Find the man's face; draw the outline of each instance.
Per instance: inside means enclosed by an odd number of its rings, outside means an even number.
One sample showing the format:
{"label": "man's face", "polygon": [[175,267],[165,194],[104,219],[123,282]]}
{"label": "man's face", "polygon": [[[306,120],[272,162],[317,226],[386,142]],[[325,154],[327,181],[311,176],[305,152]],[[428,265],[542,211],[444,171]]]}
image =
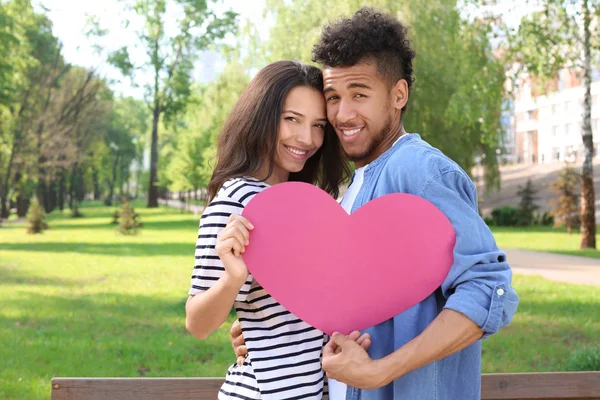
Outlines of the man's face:
{"label": "man's face", "polygon": [[375,64],[365,62],[349,67],[327,67],[323,69],[324,83],[324,91],[327,107],[327,117],[334,128],[347,155],[359,167],[366,165],[378,157],[390,147],[400,131],[400,110],[406,103],[408,92],[405,80],[401,80],[391,89],[378,74]]}

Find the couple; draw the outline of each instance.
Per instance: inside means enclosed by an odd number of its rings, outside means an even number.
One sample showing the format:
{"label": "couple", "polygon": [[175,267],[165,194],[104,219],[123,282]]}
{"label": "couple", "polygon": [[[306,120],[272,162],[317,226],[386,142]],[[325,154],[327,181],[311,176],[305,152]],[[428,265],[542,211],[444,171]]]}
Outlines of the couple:
{"label": "couple", "polygon": [[[313,52],[314,61],[323,65],[323,70],[291,61],[279,61],[262,69],[249,85],[233,109],[219,137],[217,164],[209,185],[210,202],[201,218],[190,296],[186,305],[186,328],[197,338],[204,339],[222,325],[234,305],[245,342],[247,357],[229,368],[219,399],[319,399],[348,399],[467,400],[480,398],[481,340],[509,323],[518,305],[518,297],[511,285],[511,270],[478,212],[476,190],[465,171],[417,135],[404,132],[402,121],[413,82],[413,53],[407,35],[407,28],[393,17],[364,7],[351,17],[326,27]],[[336,198],[340,183],[349,176],[345,158],[355,162],[356,171],[341,204],[349,214],[371,200],[392,193],[413,193],[431,202],[449,218],[456,233],[454,263],[444,283],[428,298],[396,317],[360,333],[328,336],[303,322],[278,304],[249,274],[242,256],[252,237],[252,223],[239,215],[252,197],[269,186],[288,181],[312,182]]]}

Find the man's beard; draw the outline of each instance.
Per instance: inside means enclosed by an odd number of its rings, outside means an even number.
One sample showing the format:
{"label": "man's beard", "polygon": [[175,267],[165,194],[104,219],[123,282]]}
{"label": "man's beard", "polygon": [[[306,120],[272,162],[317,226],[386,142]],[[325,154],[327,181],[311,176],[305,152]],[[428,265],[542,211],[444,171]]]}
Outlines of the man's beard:
{"label": "man's beard", "polygon": [[393,117],[389,115],[386,123],[379,132],[375,135],[370,143],[369,142],[368,148],[359,153],[350,154],[344,150],[345,153],[348,159],[353,162],[359,162],[368,158],[385,139],[389,132],[391,131],[393,123]]}

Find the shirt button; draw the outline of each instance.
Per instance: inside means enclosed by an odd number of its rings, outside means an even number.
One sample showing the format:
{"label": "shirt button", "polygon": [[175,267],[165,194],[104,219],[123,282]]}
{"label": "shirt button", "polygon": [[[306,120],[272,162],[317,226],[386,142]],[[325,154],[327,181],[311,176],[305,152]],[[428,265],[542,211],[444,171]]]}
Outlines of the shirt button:
{"label": "shirt button", "polygon": [[505,293],[503,289],[501,288],[497,290],[497,295],[500,296],[501,296]]}

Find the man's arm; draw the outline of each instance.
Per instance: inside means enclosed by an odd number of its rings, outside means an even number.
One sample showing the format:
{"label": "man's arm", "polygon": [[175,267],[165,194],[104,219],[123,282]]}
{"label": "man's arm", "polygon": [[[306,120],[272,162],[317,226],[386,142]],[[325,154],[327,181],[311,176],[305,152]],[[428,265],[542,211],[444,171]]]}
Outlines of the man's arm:
{"label": "man's arm", "polygon": [[481,338],[493,334],[509,323],[517,308],[518,297],[510,285],[512,273],[503,253],[497,249],[493,236],[477,212],[476,195],[472,183],[458,171],[452,171],[431,180],[420,195],[434,204],[449,218],[456,232],[457,240],[454,252],[455,261],[451,270],[441,287],[441,291],[447,300],[442,311],[421,334],[385,358],[374,361],[342,337],[336,335],[324,353],[323,366],[330,377],[360,388],[378,388],[409,372],[461,350]]}
{"label": "man's arm", "polygon": [[481,338],[483,334],[482,330],[468,318],[461,314],[452,310],[443,310],[421,334],[391,354],[379,360],[371,360],[367,353],[350,340],[339,334],[334,335],[331,342],[325,348],[323,359],[323,367],[329,378],[335,379],[361,389],[375,389],[386,385],[406,374],[421,367],[450,355],[467,347]]}

